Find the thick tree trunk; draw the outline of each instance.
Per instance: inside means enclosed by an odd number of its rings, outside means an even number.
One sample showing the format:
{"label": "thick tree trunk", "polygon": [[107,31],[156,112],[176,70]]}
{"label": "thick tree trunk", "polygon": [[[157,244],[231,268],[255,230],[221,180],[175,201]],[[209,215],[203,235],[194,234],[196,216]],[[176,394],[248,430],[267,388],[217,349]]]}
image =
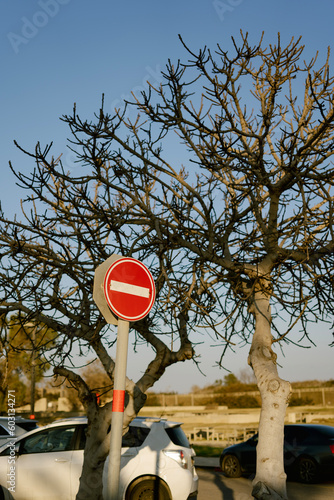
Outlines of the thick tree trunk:
{"label": "thick tree trunk", "polygon": [[107,412],[102,409],[97,408],[95,412],[88,417],[88,427],[87,431],[83,465],[78,492],[76,496],[76,500],[103,500],[102,492],[103,488],[103,484],[102,480],[104,464],[108,453],[108,447],[107,438],[111,435],[107,432],[111,421],[111,413]]}
{"label": "thick tree trunk", "polygon": [[[76,496],[76,500],[103,500],[103,472],[105,461],[108,455],[110,446],[110,436],[112,409],[112,402],[101,408],[93,405],[89,407],[87,412],[88,420],[88,426],[84,456],[84,460],[78,492]],[[127,389],[125,401],[125,405],[123,425],[123,435],[132,420],[134,419],[146,401],[146,395],[131,381],[127,379]]]}
{"label": "thick tree trunk", "polygon": [[261,500],[276,500],[280,499],[287,500],[286,483],[286,477],[283,458],[284,422],[286,411],[291,390],[290,384],[279,377],[276,362],[276,356],[272,349],[271,320],[269,296],[262,291],[256,291],[251,311],[255,318],[255,330],[249,356],[249,363],[253,368],[261,395],[262,403],[259,427],[259,436],[257,448],[257,459],[256,474],[253,484],[253,497]]}

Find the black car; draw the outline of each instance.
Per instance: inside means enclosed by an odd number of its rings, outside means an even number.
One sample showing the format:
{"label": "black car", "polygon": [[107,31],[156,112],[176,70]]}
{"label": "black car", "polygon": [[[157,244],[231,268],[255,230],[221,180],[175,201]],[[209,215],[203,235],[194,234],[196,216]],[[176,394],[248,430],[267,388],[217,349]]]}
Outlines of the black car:
{"label": "black car", "polygon": [[[305,483],[312,483],[327,477],[330,479],[334,479],[334,427],[324,425],[306,424],[294,425],[286,425],[284,428],[284,465],[287,475]],[[243,473],[255,474],[256,466],[256,447],[258,439],[258,435],[256,434],[245,442],[227,447],[222,453],[220,457],[220,463],[222,470],[226,476],[233,478],[240,477]]]}
{"label": "black car", "polygon": [[[28,419],[23,418],[15,415],[14,417],[6,416],[7,417],[0,416],[0,446],[29,431],[34,429],[38,427],[38,423],[36,420]],[[1,495],[0,499],[1,500]]]}

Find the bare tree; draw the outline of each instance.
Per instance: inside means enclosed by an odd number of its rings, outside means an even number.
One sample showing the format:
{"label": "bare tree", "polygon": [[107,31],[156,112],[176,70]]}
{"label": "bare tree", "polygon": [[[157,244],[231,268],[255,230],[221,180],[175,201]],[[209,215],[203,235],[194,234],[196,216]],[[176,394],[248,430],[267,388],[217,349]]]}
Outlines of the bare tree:
{"label": "bare tree", "polygon": [[[113,386],[115,364],[108,350],[116,343],[116,328],[108,326],[92,300],[94,272],[97,266],[113,253],[136,257],[147,263],[155,277],[157,304],[146,318],[132,325],[136,342],[147,343],[153,353],[151,361],[136,382],[126,379],[126,406],[124,414],[124,431],[145,403],[146,397],[145,393],[164,373],[169,366],[177,362],[193,359],[194,353],[184,318],[187,312],[184,306],[177,316],[166,308],[166,294],[170,294],[167,280],[174,278],[165,270],[169,265],[168,249],[153,248],[140,244],[144,227],[132,227],[124,216],[126,208],[118,195],[110,192],[103,208],[102,218],[95,213],[95,204],[99,198],[100,184],[94,180],[69,178],[60,171],[58,176],[54,174],[55,161],[49,164],[46,158],[49,147],[44,151],[45,161],[41,157],[37,146],[35,170],[26,176],[16,172],[20,185],[27,190],[28,195],[22,204],[22,217],[9,220],[1,213],[0,237],[1,241],[1,287],[2,291],[0,309],[3,317],[15,315],[16,323],[25,327],[32,323],[36,326],[38,334],[46,328],[58,333],[57,338],[43,343],[39,335],[35,342],[43,346],[41,353],[54,368],[55,375],[67,381],[68,385],[75,388],[88,416],[88,431],[80,487],[77,498],[102,499],[102,471],[109,448],[112,401],[99,407],[96,396],[96,387],[90,385],[75,367],[81,367],[92,353],[100,360]],[[84,359],[76,360],[75,352]]]}
{"label": "bare tree", "polygon": [[[60,158],[49,158],[50,146],[43,149],[38,144],[34,153],[27,153],[37,161],[34,172],[27,176],[16,172],[19,182],[31,192],[26,201],[34,204],[24,223],[2,219],[1,239],[6,272],[2,278],[5,296],[2,309],[22,309],[27,312],[29,300],[35,319],[42,315],[63,338],[62,352],[69,355],[74,341],[90,344],[112,379],[113,363],[107,353],[108,343],[103,321],[92,304],[92,276],[95,267],[115,250],[124,255],[135,255],[149,263],[156,276],[158,304],[151,316],[134,325],[137,335],[154,346],[157,355],[140,380],[128,385],[134,415],[142,403],[142,393],[154,383],[168,365],[177,360],[192,357],[191,331],[200,325],[213,331],[223,345],[220,363],[226,350],[240,338],[250,343],[249,362],[256,377],[262,400],[256,475],[252,486],[255,498],[287,499],[286,478],[283,463],[283,432],[284,418],[291,391],[290,384],[279,377],[273,343],[286,341],[292,328],[298,325],[308,339],[308,325],[319,320],[331,320],[333,313],[333,167],[334,137],[333,78],[329,73],[329,57],[317,68],[317,56],[307,63],[302,60],[303,47],[299,38],[282,48],[279,35],[277,43],[264,48],[263,39],[254,47],[243,34],[231,55],[218,46],[214,54],[207,48],[195,54],[185,46],[190,58],[187,63],[167,64],[162,84],[127,105],[136,107],[139,116],[133,121],[126,119],[126,110],[117,110],[111,115],[102,108],[93,121],[81,120],[74,106],[73,114],[62,118],[71,129],[71,146],[77,157],[81,171],[67,173]],[[78,389],[92,423],[97,410],[82,379],[67,369],[56,366],[56,372],[66,376]],[[100,466],[106,454],[106,431],[109,424],[107,417],[104,425],[93,431],[99,435]],[[179,338],[179,350],[173,351],[164,343],[166,329]],[[174,160],[173,147],[184,150],[182,160]],[[19,282],[23,275],[26,287]]]}

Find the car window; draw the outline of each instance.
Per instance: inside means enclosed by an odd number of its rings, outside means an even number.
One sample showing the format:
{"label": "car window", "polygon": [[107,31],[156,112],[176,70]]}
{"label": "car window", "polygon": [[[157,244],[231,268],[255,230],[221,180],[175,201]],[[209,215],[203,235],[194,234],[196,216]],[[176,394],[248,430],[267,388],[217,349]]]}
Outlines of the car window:
{"label": "car window", "polygon": [[130,425],[129,428],[128,432],[122,437],[122,447],[138,447],[142,445],[148,435],[150,431],[150,429],[145,427],[139,427]]}
{"label": "car window", "polygon": [[80,425],[79,427],[78,425],[79,431],[79,439],[78,448],[79,450],[83,450],[85,447],[86,439],[87,425]]}
{"label": "car window", "polygon": [[304,442],[308,436],[309,432],[308,429],[301,426],[302,427],[285,427],[284,432],[284,437],[285,443],[290,445],[291,446],[298,446],[304,443]]}
{"label": "car window", "polygon": [[[122,447],[138,447],[142,445],[151,430],[148,428],[139,427],[131,425],[128,431],[122,438]],[[85,449],[87,426],[80,426],[81,428],[79,439],[78,449]]]}
{"label": "car window", "polygon": [[18,421],[17,420],[16,425],[28,432],[29,431],[36,429],[38,427],[37,422],[32,420],[33,421],[27,421],[21,422],[23,421]]}
{"label": "car window", "polygon": [[44,430],[26,438],[21,442],[20,449],[20,454],[40,453],[66,451],[72,449],[73,438],[75,431],[75,426],[70,427],[60,427]]}
{"label": "car window", "polygon": [[326,426],[328,427],[323,426],[318,428],[317,429],[317,434],[323,437],[333,439],[334,437],[334,427]]}
{"label": "car window", "polygon": [[257,445],[258,441],[258,433],[254,434],[251,438],[248,439],[248,443],[250,443],[252,445]]}
{"label": "car window", "polygon": [[190,445],[188,440],[184,432],[179,425],[176,427],[169,427],[165,428],[165,430],[172,442],[176,445],[182,446],[190,449]]}
{"label": "car window", "polygon": [[8,436],[10,435],[8,431],[1,425],[0,426],[0,436]]}

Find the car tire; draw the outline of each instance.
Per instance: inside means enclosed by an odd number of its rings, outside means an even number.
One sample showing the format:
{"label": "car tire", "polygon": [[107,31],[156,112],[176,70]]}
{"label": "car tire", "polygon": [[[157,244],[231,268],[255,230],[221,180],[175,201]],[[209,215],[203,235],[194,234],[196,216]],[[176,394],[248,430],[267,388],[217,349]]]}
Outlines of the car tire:
{"label": "car tire", "polygon": [[316,462],[312,458],[308,457],[301,457],[298,462],[296,471],[297,473],[297,479],[301,482],[310,484],[316,482],[318,478],[319,474],[318,466]]}
{"label": "car tire", "polygon": [[144,476],[133,481],[128,488],[126,493],[125,500],[172,500],[171,494],[169,489],[166,483],[160,478],[156,476]]}
{"label": "car tire", "polygon": [[241,468],[240,463],[238,459],[235,455],[226,455],[222,458],[221,463],[221,468],[224,474],[228,477],[233,478],[237,478],[241,476]]}

